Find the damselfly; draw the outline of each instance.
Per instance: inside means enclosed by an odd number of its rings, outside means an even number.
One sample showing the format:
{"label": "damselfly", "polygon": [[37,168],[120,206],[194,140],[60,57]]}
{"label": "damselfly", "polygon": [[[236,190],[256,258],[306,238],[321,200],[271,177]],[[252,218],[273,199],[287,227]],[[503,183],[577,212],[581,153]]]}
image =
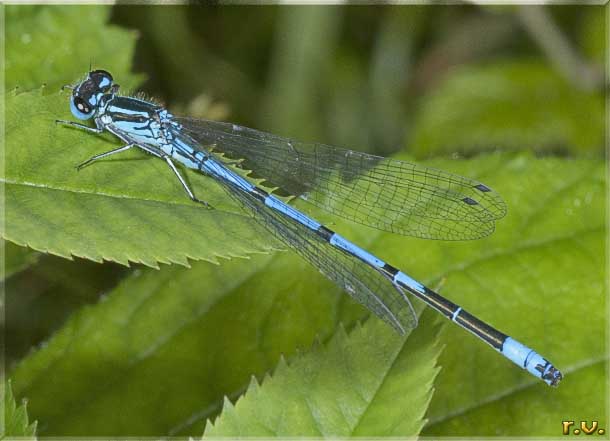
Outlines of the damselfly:
{"label": "damselfly", "polygon": [[510,360],[553,387],[563,378],[561,372],[538,353],[480,320],[457,305],[258,186],[226,164],[224,155],[245,160],[244,165],[283,190],[341,217],[382,230],[424,238],[454,240],[479,238],[491,234],[495,221],[506,214],[506,206],[500,196],[486,185],[464,177],[410,163],[319,144],[306,144],[233,124],[174,116],[158,104],[130,96],[121,96],[111,74],[103,70],[93,70],[75,86],[64,86],[72,90],[70,105],[72,115],[81,120],[93,119],[96,128],[70,121],[56,120],[61,123],[99,134],[107,130],[125,142],[124,146],[94,156],[79,165],[79,169],[97,160],[137,147],[165,161],[191,199],[208,205],[197,198],[175,165],[174,160],[213,178],[272,234],[357,300],[401,333],[417,325],[417,317],[406,294],[410,293],[494,348]]}

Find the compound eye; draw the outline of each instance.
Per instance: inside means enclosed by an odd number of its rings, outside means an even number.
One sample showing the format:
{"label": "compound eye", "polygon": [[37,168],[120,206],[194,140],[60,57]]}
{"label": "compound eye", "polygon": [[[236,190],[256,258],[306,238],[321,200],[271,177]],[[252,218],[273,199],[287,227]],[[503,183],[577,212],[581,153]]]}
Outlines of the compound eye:
{"label": "compound eye", "polygon": [[80,112],[84,114],[90,114],[92,110],[90,105],[84,100],[80,97],[74,97],[74,105],[76,109]]}
{"label": "compound eye", "polygon": [[113,77],[112,76],[108,71],[103,70],[99,69],[101,70],[95,70],[90,72],[90,77],[97,77],[97,76],[106,78],[110,81],[112,82],[113,81]]}
{"label": "compound eye", "polygon": [[89,78],[93,80],[99,88],[105,91],[111,86],[113,82],[113,78],[111,74],[104,70],[97,70],[89,72]]}

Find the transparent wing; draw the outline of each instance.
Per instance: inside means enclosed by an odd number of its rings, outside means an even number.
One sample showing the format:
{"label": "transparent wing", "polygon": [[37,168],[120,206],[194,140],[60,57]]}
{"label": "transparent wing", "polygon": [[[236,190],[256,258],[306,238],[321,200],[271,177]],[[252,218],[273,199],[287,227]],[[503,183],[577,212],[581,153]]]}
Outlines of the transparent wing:
{"label": "transparent wing", "polygon": [[221,181],[228,193],[253,215],[255,219],[273,235],[302,257],[356,300],[403,334],[417,325],[417,317],[404,291],[384,275],[367,264],[331,245],[308,228],[268,207],[249,193],[243,191],[229,183]]}
{"label": "transparent wing", "polygon": [[459,240],[481,238],[493,232],[495,221],[506,214],[506,205],[498,194],[480,182],[440,170],[421,166],[416,164],[320,144],[307,144],[232,124],[189,118],[176,118],[186,132],[203,146],[211,146],[231,158],[244,159],[242,167],[253,171],[271,184],[284,190],[336,215],[355,222],[394,233],[432,239]]}

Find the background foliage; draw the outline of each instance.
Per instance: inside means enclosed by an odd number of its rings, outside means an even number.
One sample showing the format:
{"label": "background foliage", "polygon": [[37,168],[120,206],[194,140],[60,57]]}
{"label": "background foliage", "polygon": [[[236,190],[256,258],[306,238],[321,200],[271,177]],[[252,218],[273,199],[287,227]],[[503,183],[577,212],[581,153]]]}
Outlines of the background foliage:
{"label": "background foliage", "polygon": [[[606,223],[607,182],[604,155],[604,106],[605,8],[596,6],[297,6],[10,6],[6,6],[4,201],[5,364],[13,387],[5,387],[5,432],[9,435],[135,436],[139,435],[366,436],[560,436],[561,420],[598,420],[606,430],[608,377]],[[298,258],[270,239],[207,178],[188,172],[191,185],[217,209],[206,211],[189,202],[163,164],[134,152],[75,173],[73,166],[93,154],[110,149],[118,141],[54,126],[53,119],[69,117],[68,96],[57,89],[79,79],[91,65],[111,71],[124,89],[138,88],[164,101],[174,112],[232,121],[295,138],[330,143],[421,162],[480,179],[504,195],[510,211],[493,236],[473,243],[448,243],[393,236],[336,220],[300,204],[344,234],[441,292],[489,322],[548,356],[567,376],[559,388],[550,390],[453,325],[444,325],[433,311],[423,310],[420,327],[401,338]]]}

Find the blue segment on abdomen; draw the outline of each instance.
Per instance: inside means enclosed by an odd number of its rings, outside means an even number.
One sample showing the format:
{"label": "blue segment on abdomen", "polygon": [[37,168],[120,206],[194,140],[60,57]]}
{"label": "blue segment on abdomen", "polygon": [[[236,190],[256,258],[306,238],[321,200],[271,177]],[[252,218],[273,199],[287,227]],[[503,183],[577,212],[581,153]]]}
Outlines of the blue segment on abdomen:
{"label": "blue segment on abdomen", "polygon": [[385,262],[370,253],[355,245],[336,233],[330,238],[330,243],[334,246],[343,250],[359,258],[365,262],[368,263],[374,267],[381,268],[385,267]]}
{"label": "blue segment on abdomen", "polygon": [[238,174],[232,171],[205,153],[192,147],[189,143],[177,136],[172,142],[175,151],[171,152],[173,158],[174,158],[186,166],[193,169],[199,169],[220,179],[235,185],[245,191],[252,191],[255,186]]}
{"label": "blue segment on abdomen", "polygon": [[205,159],[205,155],[203,153],[196,150],[190,145],[188,143],[177,137],[171,141],[173,142],[169,146],[173,150],[165,153],[171,154],[173,158],[180,162],[187,167],[193,169],[200,169],[200,167],[203,163]]}
{"label": "blue segment on abdomen", "polygon": [[291,206],[285,203],[279,199],[271,195],[270,195],[265,198],[265,205],[288,216],[303,225],[309,228],[314,231],[320,228],[321,224],[307,216],[303,213]]}
{"label": "blue segment on abdomen", "polygon": [[212,159],[208,159],[202,163],[201,169],[205,172],[213,175],[236,186],[245,191],[251,191],[254,189],[254,185],[236,173],[233,172],[227,168],[223,165]]}
{"label": "blue segment on abdomen", "polygon": [[501,353],[516,364],[527,370],[536,377],[542,378],[546,372],[539,370],[546,368],[549,364],[549,362],[532,349],[509,337],[507,337],[503,345]]}
{"label": "blue segment on abdomen", "polygon": [[399,271],[394,278],[394,282],[400,283],[417,291],[423,293],[425,290],[424,285],[402,272]]}
{"label": "blue segment on abdomen", "polygon": [[[199,169],[224,181],[229,182],[244,191],[251,192],[256,188],[253,184],[203,152],[196,150],[185,141],[179,138],[173,140],[173,145],[177,148],[173,155],[174,158],[189,168]],[[314,231],[322,225],[296,209],[270,194],[264,201],[265,205],[287,216]]]}

